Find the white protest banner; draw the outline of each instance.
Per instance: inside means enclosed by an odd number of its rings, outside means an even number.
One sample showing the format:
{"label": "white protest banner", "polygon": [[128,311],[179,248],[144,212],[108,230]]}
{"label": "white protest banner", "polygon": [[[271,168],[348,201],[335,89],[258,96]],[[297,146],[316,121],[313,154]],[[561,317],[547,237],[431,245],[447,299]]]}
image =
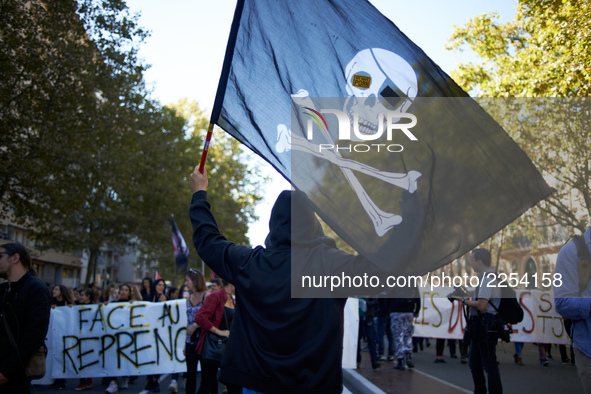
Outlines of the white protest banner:
{"label": "white protest banner", "polygon": [[342,368],[356,368],[357,362],[357,351],[359,327],[359,300],[355,298],[348,298],[344,311],[344,330],[343,347]]}
{"label": "white protest banner", "polygon": [[181,299],[158,303],[143,302],[123,303],[110,303],[106,305],[80,305],[72,307],[58,307],[52,310],[48,338],[48,364],[51,368],[50,373],[52,378],[100,377],[173,373],[186,371],[185,357],[183,352],[186,336],[186,300]]}
{"label": "white protest banner", "polygon": [[[536,290],[516,290],[518,300],[524,311],[524,317],[523,321],[512,326],[513,330],[511,340],[515,342],[571,344],[564,326],[563,318],[557,313],[555,309],[553,292]],[[458,302],[451,302],[445,297],[455,290],[451,287],[436,287],[432,289],[424,286],[420,289],[421,299],[421,311],[419,315],[414,321],[414,336],[421,337],[456,339],[462,339],[466,322]]]}

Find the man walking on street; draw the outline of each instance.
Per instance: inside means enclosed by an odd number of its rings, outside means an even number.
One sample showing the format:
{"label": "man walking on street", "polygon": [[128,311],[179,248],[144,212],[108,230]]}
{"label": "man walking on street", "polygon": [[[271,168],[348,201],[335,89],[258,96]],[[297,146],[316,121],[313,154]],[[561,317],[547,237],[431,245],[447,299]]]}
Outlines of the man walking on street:
{"label": "man walking on street", "polygon": [[31,264],[30,256],[24,246],[16,243],[8,243],[0,245],[0,277],[8,281],[0,285],[0,330],[0,392],[13,394],[30,393],[30,382],[25,373],[25,367],[32,356],[43,344],[48,330],[51,305],[51,298],[47,286],[37,278]]}
{"label": "man walking on street", "polygon": [[493,394],[502,394],[502,385],[496,357],[496,346],[498,341],[497,328],[497,312],[492,305],[499,309],[501,298],[500,288],[496,286],[496,274],[491,264],[491,256],[489,250],[481,248],[473,250],[470,256],[470,266],[478,273],[479,285],[475,291],[474,300],[462,299],[463,303],[471,309],[467,328],[470,336],[469,364],[473,377],[475,394],[487,394],[487,386],[484,373],[486,370],[488,381],[488,393]]}

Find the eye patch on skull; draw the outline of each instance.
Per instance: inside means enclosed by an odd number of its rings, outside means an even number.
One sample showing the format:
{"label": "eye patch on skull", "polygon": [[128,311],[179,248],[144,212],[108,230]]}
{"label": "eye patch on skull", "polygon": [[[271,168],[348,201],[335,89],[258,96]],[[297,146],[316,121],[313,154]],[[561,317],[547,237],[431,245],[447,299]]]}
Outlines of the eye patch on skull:
{"label": "eye patch on skull", "polygon": [[385,100],[384,104],[385,106],[389,106],[392,108],[396,108],[399,104],[402,98],[401,97],[393,88],[387,85],[382,89],[380,91],[380,96]]}

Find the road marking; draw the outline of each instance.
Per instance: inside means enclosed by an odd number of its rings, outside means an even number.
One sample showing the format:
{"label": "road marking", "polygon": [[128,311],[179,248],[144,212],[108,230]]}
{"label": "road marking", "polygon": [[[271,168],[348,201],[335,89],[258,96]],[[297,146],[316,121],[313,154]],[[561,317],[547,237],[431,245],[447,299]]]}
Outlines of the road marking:
{"label": "road marking", "polygon": [[437,381],[451,387],[460,391],[468,394],[472,394],[473,392],[471,391],[441,379],[427,373],[414,368],[414,372],[418,373]]}

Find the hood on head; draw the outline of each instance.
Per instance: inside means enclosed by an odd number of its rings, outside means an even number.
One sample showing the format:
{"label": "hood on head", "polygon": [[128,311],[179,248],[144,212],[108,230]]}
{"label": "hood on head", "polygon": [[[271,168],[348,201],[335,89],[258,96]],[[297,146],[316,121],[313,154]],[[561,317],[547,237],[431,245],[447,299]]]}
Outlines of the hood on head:
{"label": "hood on head", "polygon": [[305,194],[300,191],[286,191],[281,192],[272,209],[269,225],[270,232],[266,239],[265,243],[266,247],[290,246],[295,244],[306,245],[325,236],[324,235],[322,228],[311,207],[311,203]]}

